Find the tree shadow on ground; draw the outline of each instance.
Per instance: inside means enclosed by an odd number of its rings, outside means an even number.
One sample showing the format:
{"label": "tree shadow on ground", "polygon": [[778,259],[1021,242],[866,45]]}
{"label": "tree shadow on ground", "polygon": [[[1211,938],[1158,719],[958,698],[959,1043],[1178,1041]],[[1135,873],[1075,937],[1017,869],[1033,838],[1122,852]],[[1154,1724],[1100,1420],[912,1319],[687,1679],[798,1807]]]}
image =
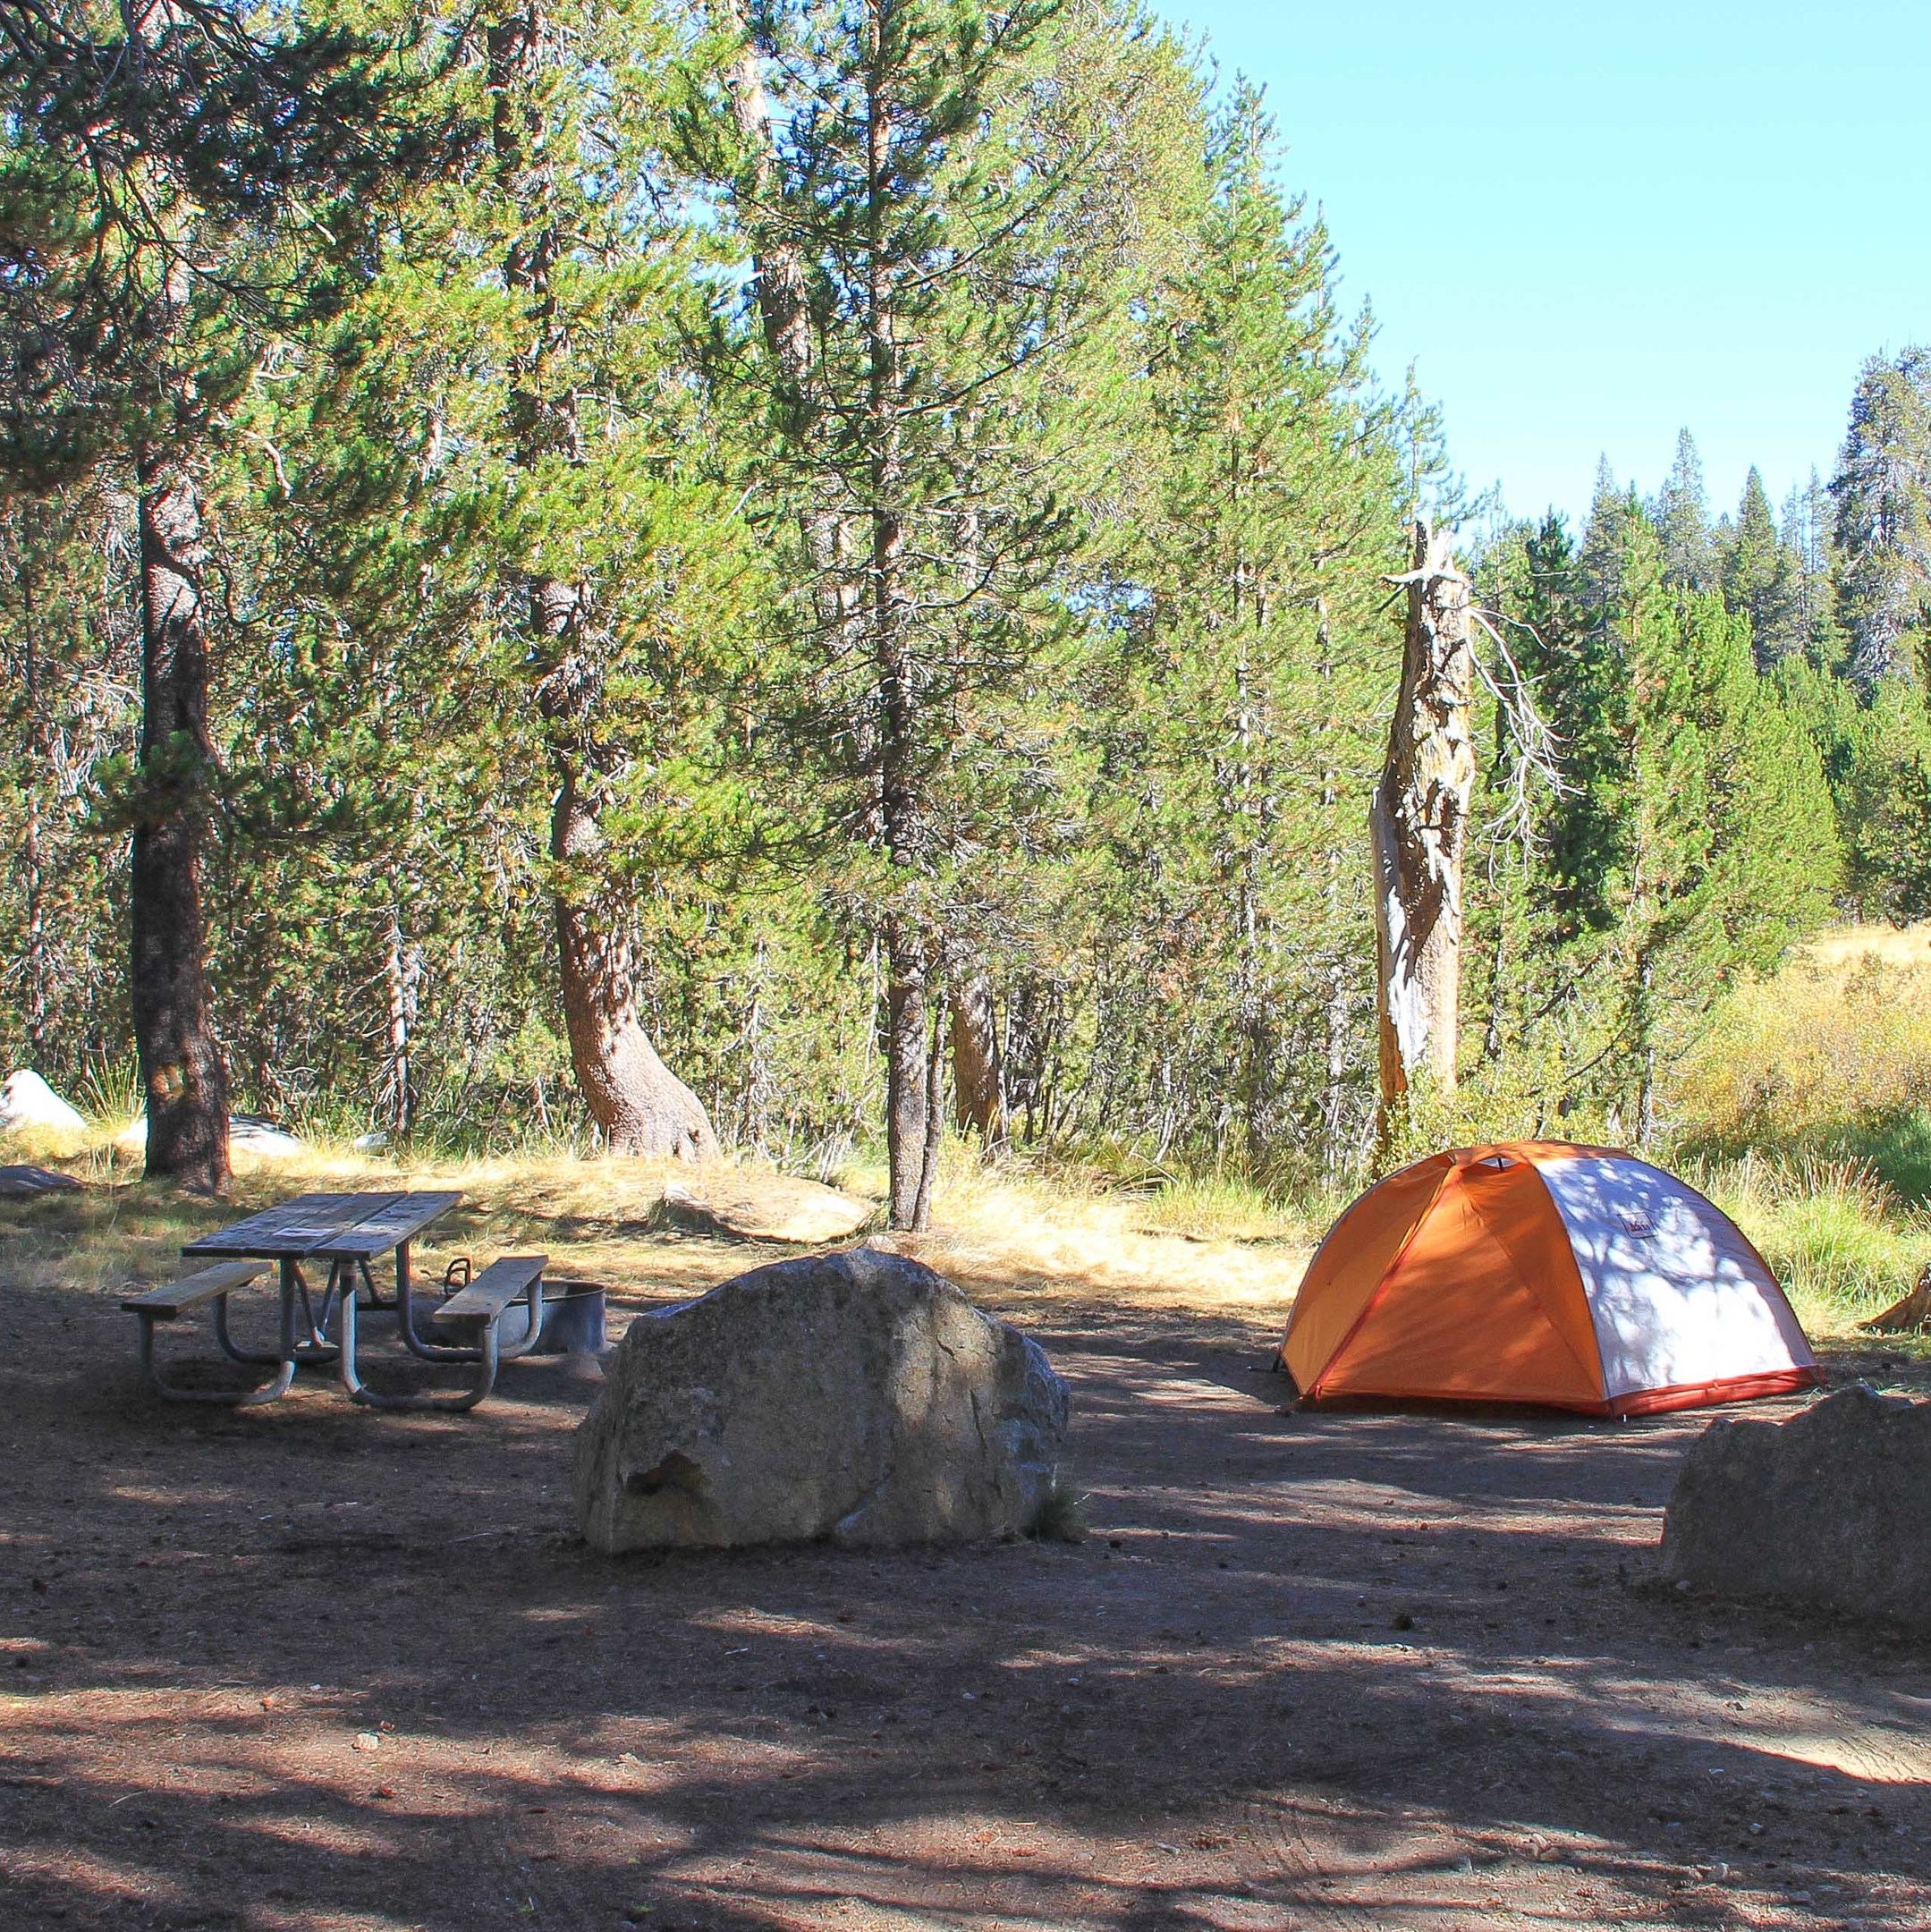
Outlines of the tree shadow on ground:
{"label": "tree shadow on ground", "polygon": [[151,1400],[131,1375],[132,1325],[101,1294],[27,1287],[0,1303],[10,1494],[0,1571],[7,1721],[0,1744],[0,1840],[10,1923],[108,1927],[761,1927],[1419,1928],[1567,1923],[1921,1926],[1927,1919],[1924,1648],[1689,1598],[1646,1581],[1663,1501],[1701,1416],[1620,1425],[1544,1417],[1279,1412],[1264,1326],[1085,1301],[1037,1304],[1026,1318],[1074,1382],[1076,1474],[1093,1496],[1087,1541],[867,1555],[813,1548],[601,1560],[570,1533],[569,1430],[595,1389],[539,1361],[505,1368],[502,1398],[467,1418],[367,1414],[318,1380],[263,1412],[188,1411]]}

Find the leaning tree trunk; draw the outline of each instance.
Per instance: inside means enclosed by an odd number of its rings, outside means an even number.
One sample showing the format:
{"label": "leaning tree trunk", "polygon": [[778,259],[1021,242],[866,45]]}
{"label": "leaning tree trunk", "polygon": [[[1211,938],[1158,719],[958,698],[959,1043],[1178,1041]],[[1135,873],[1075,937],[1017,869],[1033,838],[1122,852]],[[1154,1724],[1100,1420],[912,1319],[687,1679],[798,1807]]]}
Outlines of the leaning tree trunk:
{"label": "leaning tree trunk", "polygon": [[987,1154],[1004,1148],[1009,1138],[1005,1089],[994,997],[989,981],[976,974],[953,991],[949,1004],[956,1123],[962,1131],[976,1132]]}
{"label": "leaning tree trunk", "polygon": [[1470,584],[1452,562],[1449,539],[1416,521],[1412,569],[1405,576],[1409,606],[1402,675],[1385,767],[1370,808],[1376,889],[1381,1101],[1385,1138],[1411,1086],[1423,1078],[1443,1091],[1455,1087],[1462,916],[1461,877],[1469,797],[1475,775],[1469,707],[1476,668],[1470,640]]}
{"label": "leaning tree trunk", "polygon": [[[562,997],[574,1072],[593,1121],[614,1152],[698,1159],[717,1153],[717,1138],[702,1103],[666,1068],[640,1024],[635,990],[635,958],[622,910],[593,883],[606,846],[599,815],[608,775],[584,716],[597,687],[597,670],[582,659],[586,587],[555,578],[536,577],[529,587],[531,666],[560,785],[553,806],[552,852],[569,874],[555,899]],[[515,461],[526,470],[577,453],[580,424],[570,394],[542,380],[560,328],[552,272],[567,242],[554,228],[538,225],[512,241],[502,267],[506,287],[523,298],[529,340],[517,353],[509,403]],[[545,145],[541,117],[529,90],[543,64],[550,26],[538,0],[492,25],[487,34],[494,158],[499,183],[519,208],[541,208],[552,190],[555,160]]]}
{"label": "leaning tree trunk", "polygon": [[1881,1313],[1860,1325],[1865,1332],[1891,1334],[1921,1332],[1931,1326],[1931,1266],[1927,1266],[1913,1288],[1901,1300]]}
{"label": "leaning tree trunk", "polygon": [[[613,911],[579,899],[567,882],[555,900],[564,1013],[574,1072],[588,1105],[612,1152],[697,1160],[716,1155],[719,1146],[709,1118],[699,1097],[665,1066],[639,1021],[636,997],[633,953]],[[552,855],[572,873],[594,872],[605,842],[596,804],[579,786],[575,773],[565,768],[553,816]]]}
{"label": "leaning tree trunk", "polygon": [[228,1079],[213,1028],[205,965],[199,869],[206,829],[206,786],[213,754],[207,729],[207,662],[200,590],[206,554],[200,500],[191,478],[150,448],[137,453],[140,554],[142,581],[142,716],[140,740],[140,804],[132,839],[131,1003],[147,1114],[146,1173],[209,1192],[222,1191],[230,1178]]}

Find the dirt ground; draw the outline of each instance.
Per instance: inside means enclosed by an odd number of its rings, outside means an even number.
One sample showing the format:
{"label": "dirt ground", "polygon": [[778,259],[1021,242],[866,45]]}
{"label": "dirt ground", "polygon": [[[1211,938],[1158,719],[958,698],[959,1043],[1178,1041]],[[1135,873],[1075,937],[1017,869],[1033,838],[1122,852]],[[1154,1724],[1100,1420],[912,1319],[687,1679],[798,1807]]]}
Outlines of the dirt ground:
{"label": "dirt ground", "polygon": [[[1091,1496],[1087,1539],[870,1557],[823,1548],[606,1561],[573,1538],[567,1498],[572,1430],[597,1389],[578,1366],[536,1360],[505,1368],[499,1397],[467,1419],[361,1412],[319,1377],[255,1414],[167,1407],[144,1393],[112,1291],[16,1268],[0,1296],[0,1925],[248,1929],[589,1928],[1226,1928],[1445,1932],[1541,1925],[1924,1928],[1931,1918],[1931,1647],[1690,1598],[1648,1580],[1664,1498],[1701,1415],[1617,1426],[1524,1416],[1280,1412],[1272,1317],[971,1278],[970,1291],[1037,1335],[1073,1385],[1075,1474]],[[670,1241],[612,1319],[760,1259],[746,1249]],[[52,1253],[75,1207],[7,1203],[0,1241]],[[1924,1370],[1874,1355],[1835,1359],[1834,1376],[1924,1382]]]}

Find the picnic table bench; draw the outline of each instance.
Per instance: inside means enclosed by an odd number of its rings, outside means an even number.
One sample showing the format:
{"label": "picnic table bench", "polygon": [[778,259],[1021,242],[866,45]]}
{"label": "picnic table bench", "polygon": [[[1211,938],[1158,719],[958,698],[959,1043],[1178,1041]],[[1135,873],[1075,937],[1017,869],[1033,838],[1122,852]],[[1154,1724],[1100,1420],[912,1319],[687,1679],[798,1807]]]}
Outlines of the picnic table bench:
{"label": "picnic table bench", "polygon": [[[460,1332],[466,1339],[457,1346],[439,1347],[437,1359],[475,1360],[478,1371],[470,1388],[453,1395],[380,1394],[361,1382],[357,1358],[357,1309],[352,1293],[342,1302],[342,1379],[352,1401],[384,1409],[432,1409],[456,1413],[474,1407],[491,1393],[500,1362],[530,1352],[540,1339],[543,1314],[542,1277],[548,1258],[541,1254],[498,1258],[433,1312],[435,1324]],[[506,1311],[521,1299],[528,1311],[527,1328],[506,1345],[500,1334]]]}
{"label": "picnic table bench", "polygon": [[[212,1265],[122,1302],[140,1320],[141,1367],[157,1391],[166,1398],[250,1406],[273,1402],[289,1391],[298,1367],[335,1368],[351,1400],[376,1408],[466,1410],[484,1399],[493,1387],[499,1364],[537,1346],[542,1326],[544,1256],[505,1257],[433,1310],[433,1324],[448,1340],[420,1332],[411,1256],[413,1238],[461,1203],[453,1190],[301,1195],[187,1244],[183,1255]],[[239,1363],[275,1368],[271,1381],[250,1391],[186,1389],[165,1381],[153,1348],[154,1326],[211,1301],[216,1338],[224,1354]],[[358,1358],[358,1314],[374,1309],[394,1311],[403,1346],[424,1360],[474,1366],[473,1385],[453,1396],[382,1393],[363,1382]],[[274,1350],[241,1346],[228,1329],[228,1296],[262,1276],[271,1263],[276,1269],[280,1332]],[[379,1294],[370,1264],[393,1250],[395,1257],[395,1293],[386,1301]],[[505,1335],[505,1318],[520,1301],[526,1311],[526,1326]],[[318,1293],[303,1266],[327,1265]]]}
{"label": "picnic table bench", "polygon": [[[276,1379],[259,1390],[240,1393],[183,1389],[163,1380],[154,1357],[154,1327],[157,1321],[172,1319],[212,1299],[216,1335],[224,1352],[241,1361],[252,1359],[235,1349],[227,1328],[227,1303],[230,1293],[256,1281],[267,1269],[258,1259],[224,1262],[121,1302],[122,1309],[137,1315],[140,1328],[140,1358],[142,1368],[157,1393],[168,1400],[213,1402],[235,1406],[253,1405],[278,1399],[292,1383],[294,1368],[293,1349],[290,1346]],[[285,1326],[284,1342],[292,1341],[292,1331]]]}

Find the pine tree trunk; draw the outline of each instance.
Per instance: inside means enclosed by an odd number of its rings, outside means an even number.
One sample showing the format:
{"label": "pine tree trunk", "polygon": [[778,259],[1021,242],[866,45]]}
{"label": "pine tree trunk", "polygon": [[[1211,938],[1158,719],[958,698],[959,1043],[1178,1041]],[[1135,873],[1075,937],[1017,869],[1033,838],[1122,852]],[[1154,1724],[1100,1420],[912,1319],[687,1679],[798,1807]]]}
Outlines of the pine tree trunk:
{"label": "pine tree trunk", "polygon": [[[869,518],[869,624],[875,683],[878,834],[895,869],[910,875],[927,861],[927,830],[916,766],[920,721],[919,669],[903,579],[905,567],[899,348],[884,237],[876,232],[868,237],[865,324],[868,344],[867,477]],[[887,1125],[892,1228],[919,1231],[927,1219],[928,1068],[925,1041],[926,1008],[933,963],[930,945],[911,914],[899,909],[887,914],[888,999]],[[875,72],[868,96],[867,131],[869,205],[875,223],[889,198],[891,106]],[[870,0],[869,56],[878,68],[887,60],[887,22],[878,0]]]}
{"label": "pine tree trunk", "polygon": [[22,1022],[30,1067],[45,1069],[51,1062],[49,1030],[54,977],[47,912],[47,879],[42,835],[42,788],[55,771],[54,750],[42,703],[38,671],[38,614],[33,573],[21,560],[14,562],[23,615],[24,682],[22,696],[35,764],[25,785],[26,820],[23,843],[27,920]]}
{"label": "pine tree trunk", "polygon": [[[664,1063],[640,1022],[636,996],[634,955],[616,909],[579,900],[568,886],[557,893],[555,906],[563,1009],[574,1072],[589,1109],[613,1153],[697,1160],[716,1156],[719,1146],[709,1117],[699,1097]],[[552,856],[577,870],[593,869],[606,842],[596,801],[580,787],[578,773],[565,767],[553,812]]]}
{"label": "pine tree trunk", "polygon": [[423,964],[421,947],[410,938],[404,926],[402,907],[397,904],[390,909],[384,971],[387,986],[387,1060],[384,1099],[391,1132],[397,1140],[406,1140],[413,1131],[415,1090],[412,1046]]}
{"label": "pine tree trunk", "polygon": [[221,1192],[230,1180],[228,1080],[224,1063],[211,1024],[199,870],[206,833],[205,787],[213,753],[207,730],[207,665],[200,580],[206,559],[200,499],[190,478],[147,447],[136,457],[142,603],[142,717],[140,741],[141,804],[132,840],[131,1003],[147,1112],[146,1173],[206,1192]]}
{"label": "pine tree trunk", "polygon": [[990,984],[983,975],[976,975],[952,992],[949,1002],[955,1119],[961,1131],[977,1132],[987,1155],[1004,1148],[1010,1139],[1003,1059],[999,1045],[995,1005]]}
{"label": "pine tree trunk", "polygon": [[1462,859],[1475,768],[1469,709],[1474,677],[1469,581],[1453,564],[1448,541],[1419,519],[1415,525],[1402,672],[1385,767],[1370,809],[1376,886],[1380,1075],[1384,1137],[1389,1133],[1403,1097],[1419,1078],[1446,1092],[1455,1087],[1462,919]]}
{"label": "pine tree trunk", "polygon": [[911,1224],[920,1232],[929,1228],[932,1191],[936,1182],[943,1131],[943,1104],[946,1038],[945,1017],[943,1002],[932,1003],[932,1030],[926,1072],[925,1135]]}
{"label": "pine tree trunk", "polygon": [[895,916],[887,921],[887,1080],[886,1118],[889,1176],[889,1224],[894,1231],[920,1231],[928,1224],[929,1190],[926,1183],[928,1125],[928,1071],[926,1023],[930,963],[922,942],[907,922]]}

